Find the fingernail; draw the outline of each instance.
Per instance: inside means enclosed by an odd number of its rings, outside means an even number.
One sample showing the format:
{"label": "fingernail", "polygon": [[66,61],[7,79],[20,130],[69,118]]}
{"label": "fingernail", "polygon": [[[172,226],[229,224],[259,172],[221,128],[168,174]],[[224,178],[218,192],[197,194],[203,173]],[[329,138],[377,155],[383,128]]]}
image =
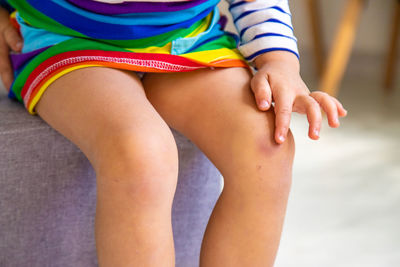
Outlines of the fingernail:
{"label": "fingernail", "polygon": [[313,131],[314,135],[319,136],[319,130],[315,129]]}
{"label": "fingernail", "polygon": [[280,135],[279,133],[278,138],[281,142],[284,142],[285,139],[283,135],[281,133]]}
{"label": "fingernail", "polygon": [[270,105],[269,104],[266,100],[262,100],[260,103],[260,107],[262,108],[266,108]]}

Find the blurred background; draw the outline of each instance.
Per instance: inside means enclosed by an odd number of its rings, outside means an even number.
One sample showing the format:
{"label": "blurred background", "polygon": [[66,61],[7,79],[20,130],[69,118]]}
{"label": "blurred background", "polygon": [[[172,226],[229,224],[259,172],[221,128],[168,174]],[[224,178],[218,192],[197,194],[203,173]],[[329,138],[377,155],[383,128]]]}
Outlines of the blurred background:
{"label": "blurred background", "polygon": [[[336,129],[329,127],[325,118],[322,127],[320,140],[314,141],[307,137],[308,123],[305,116],[294,113],[291,122],[291,128],[294,134],[296,143],[296,153],[293,171],[293,184],[280,248],[275,267],[400,267],[400,74],[400,63],[397,69],[393,66],[392,84],[389,90],[384,85],[388,53],[393,37],[400,34],[393,34],[394,19],[398,1],[394,0],[337,0],[333,1],[323,0],[289,0],[292,13],[295,33],[299,44],[302,77],[311,90],[321,89],[321,78],[324,74],[324,68],[334,42],[338,26],[342,25],[342,38],[337,43],[336,59],[330,61],[332,68],[343,66],[343,76],[332,89],[337,91],[337,97],[348,111],[348,117],[341,119],[341,126]],[[310,8],[310,4],[315,4],[318,12],[321,45],[324,51],[324,64],[322,68],[316,61],[315,38],[312,28]],[[343,63],[347,44],[351,52],[347,64]],[[354,26],[354,43],[350,44],[352,27]],[[332,84],[332,78],[325,77],[327,85]],[[400,61],[399,52],[394,58]],[[341,76],[334,73],[329,74],[335,76]]]}

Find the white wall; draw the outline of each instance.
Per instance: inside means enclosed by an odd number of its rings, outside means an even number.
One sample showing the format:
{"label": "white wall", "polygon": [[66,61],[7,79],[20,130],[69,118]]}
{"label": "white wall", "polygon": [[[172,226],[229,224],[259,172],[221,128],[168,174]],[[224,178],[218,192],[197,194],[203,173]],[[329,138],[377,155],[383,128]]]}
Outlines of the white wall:
{"label": "white wall", "polygon": [[[355,43],[355,48],[358,52],[367,53],[380,54],[384,53],[387,49],[393,12],[396,0],[368,0],[362,15]],[[300,50],[307,50],[312,47],[312,43],[310,34],[309,19],[306,4],[307,0],[289,0],[293,17],[293,23]],[[343,7],[347,0],[320,0],[321,14],[323,34],[326,47],[329,47],[335,32],[336,25],[341,17]],[[224,13],[226,12],[226,2],[222,0],[220,4]],[[232,24],[228,29],[232,30]]]}

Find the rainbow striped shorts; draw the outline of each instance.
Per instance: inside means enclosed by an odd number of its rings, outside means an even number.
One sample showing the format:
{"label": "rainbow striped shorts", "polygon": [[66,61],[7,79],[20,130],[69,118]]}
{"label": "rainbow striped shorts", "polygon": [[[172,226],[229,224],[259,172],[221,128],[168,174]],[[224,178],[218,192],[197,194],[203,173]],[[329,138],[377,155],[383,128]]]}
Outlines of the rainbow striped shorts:
{"label": "rainbow striped shorts", "polygon": [[15,77],[8,97],[23,103],[30,114],[36,115],[35,106],[48,86],[59,77],[74,70],[87,67],[100,66],[130,70],[142,73],[149,72],[182,72],[211,67],[250,67],[238,50],[238,35],[223,30],[227,17],[221,16],[217,5],[220,0],[201,0],[166,2],[133,2],[107,3],[99,1],[77,0],[8,0],[15,10],[9,17],[24,39],[24,45],[21,53],[10,55]]}

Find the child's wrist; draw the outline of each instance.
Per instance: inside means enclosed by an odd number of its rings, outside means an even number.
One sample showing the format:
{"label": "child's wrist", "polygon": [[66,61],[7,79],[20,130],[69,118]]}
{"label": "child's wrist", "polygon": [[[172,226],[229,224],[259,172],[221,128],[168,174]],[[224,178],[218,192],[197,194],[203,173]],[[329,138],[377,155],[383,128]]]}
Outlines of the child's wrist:
{"label": "child's wrist", "polygon": [[287,63],[297,69],[298,73],[300,70],[300,66],[299,61],[297,56],[291,52],[287,51],[279,50],[275,50],[277,51],[272,51],[264,53],[256,57],[254,60],[255,65],[257,69],[261,69],[264,66],[274,62],[285,63],[283,62]]}

